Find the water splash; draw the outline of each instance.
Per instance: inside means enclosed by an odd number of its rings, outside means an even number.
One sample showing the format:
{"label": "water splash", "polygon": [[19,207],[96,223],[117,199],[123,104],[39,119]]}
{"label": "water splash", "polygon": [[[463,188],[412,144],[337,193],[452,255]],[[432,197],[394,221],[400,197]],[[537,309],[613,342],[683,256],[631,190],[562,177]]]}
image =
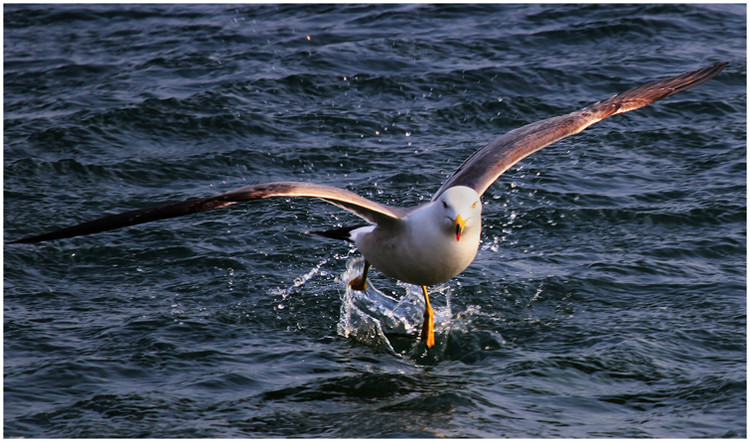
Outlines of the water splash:
{"label": "water splash", "polygon": [[269,295],[280,295],[283,301],[294,291],[303,285],[308,281],[321,272],[322,267],[328,263],[328,258],[323,258],[316,266],[306,273],[294,279],[293,285],[283,288],[278,287],[274,289],[269,290]]}
{"label": "water splash", "polygon": [[[408,284],[398,283],[405,291],[405,295],[399,299],[383,292],[373,285],[372,280],[368,280],[367,290],[363,291],[352,290],[347,283],[361,274],[364,259],[360,257],[348,260],[346,270],[341,274],[340,281],[344,288],[339,321],[337,328],[339,334],[378,348],[384,348],[395,353],[401,353],[405,350],[411,350],[419,344],[417,336],[422,326],[424,307],[424,301],[420,287]],[[447,325],[451,317],[450,304],[447,300],[445,306],[437,306],[433,303],[435,314],[435,331],[437,335]],[[449,287],[440,286],[431,291],[431,295],[442,295],[449,299]],[[401,349],[404,340],[409,343],[408,349]]]}

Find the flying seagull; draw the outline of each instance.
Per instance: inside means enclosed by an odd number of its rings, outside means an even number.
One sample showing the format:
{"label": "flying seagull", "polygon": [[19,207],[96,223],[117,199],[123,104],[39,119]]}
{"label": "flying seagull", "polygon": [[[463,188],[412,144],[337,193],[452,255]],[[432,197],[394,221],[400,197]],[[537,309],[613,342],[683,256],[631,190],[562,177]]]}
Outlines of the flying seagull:
{"label": "flying seagull", "polygon": [[463,271],[474,259],[480,242],[482,205],[481,196],[496,179],[516,163],[534,152],[584,129],[610,116],[634,110],[698,85],[719,74],[729,63],[723,62],[677,76],[646,84],[615,95],[574,112],[529,124],[511,131],[489,143],[469,157],[437,191],[429,203],[406,208],[383,205],[346,190],[326,185],[298,182],[277,182],[253,185],[214,196],[189,200],[107,216],[47,233],[23,238],[9,243],[33,243],[101,232],[152,221],[222,208],[246,201],[275,197],[315,197],[336,205],[364,219],[368,223],[314,233],[333,238],[348,240],[365,256],[364,272],[349,283],[353,290],[365,290],[368,271],[372,265],[389,277],[421,286],[425,302],[424,319],[420,335],[427,348],[434,346],[434,320],[427,287],[449,280]]}

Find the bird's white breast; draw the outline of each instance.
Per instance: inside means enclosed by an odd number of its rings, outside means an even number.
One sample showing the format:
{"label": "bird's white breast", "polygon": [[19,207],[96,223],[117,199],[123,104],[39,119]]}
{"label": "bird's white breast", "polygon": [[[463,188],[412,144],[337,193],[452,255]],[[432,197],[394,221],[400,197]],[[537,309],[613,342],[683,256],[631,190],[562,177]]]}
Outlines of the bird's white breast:
{"label": "bird's white breast", "polygon": [[443,217],[437,204],[430,204],[416,210],[407,216],[399,227],[388,229],[380,227],[362,233],[354,238],[357,248],[372,265],[387,276],[409,283],[419,285],[434,285],[445,281],[459,274],[473,261],[478,249],[481,231],[481,209],[468,224],[458,241],[454,231],[445,228]]}

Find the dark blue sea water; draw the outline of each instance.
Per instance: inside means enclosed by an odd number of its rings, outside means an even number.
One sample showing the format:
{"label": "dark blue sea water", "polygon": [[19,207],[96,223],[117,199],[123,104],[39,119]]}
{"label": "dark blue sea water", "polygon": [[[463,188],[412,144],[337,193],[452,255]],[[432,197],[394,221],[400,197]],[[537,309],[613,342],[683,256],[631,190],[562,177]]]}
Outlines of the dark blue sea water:
{"label": "dark blue sea water", "polygon": [[4,436],[9,437],[746,437],[746,5],[327,5],[4,5],[4,237],[9,240],[117,212],[221,192],[264,181],[299,180],[341,186],[383,203],[408,206],[429,198],[447,176],[477,148],[517,126],[577,109],[629,87],[726,60],[730,67],[710,82],[638,111],[614,117],[525,159],[507,173],[484,195],[484,234],[477,259],[462,275],[431,289],[438,321],[437,346],[428,352],[406,333],[419,326],[418,290],[371,272],[373,288],[363,296],[345,289],[363,263],[350,246],[304,233],[358,221],[354,216],[316,200],[271,200],[74,239],[4,247]]}

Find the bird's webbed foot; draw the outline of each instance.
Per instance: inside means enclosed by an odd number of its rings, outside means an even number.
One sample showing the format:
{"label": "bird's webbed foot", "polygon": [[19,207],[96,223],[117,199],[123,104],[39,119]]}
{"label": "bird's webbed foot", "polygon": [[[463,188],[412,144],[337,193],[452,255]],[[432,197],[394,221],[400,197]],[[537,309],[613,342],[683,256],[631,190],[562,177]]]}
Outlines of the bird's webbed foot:
{"label": "bird's webbed foot", "polygon": [[353,279],[349,282],[349,286],[353,289],[351,290],[360,291],[365,291],[367,287],[367,284],[366,279],[361,278],[363,277],[358,276]]}
{"label": "bird's webbed foot", "polygon": [[365,261],[363,272],[361,276],[356,277],[349,282],[349,286],[356,291],[365,291],[367,287],[367,276],[370,266],[369,262]]}
{"label": "bird's webbed foot", "polygon": [[423,293],[425,300],[425,307],[423,324],[420,336],[422,341],[423,341],[428,349],[435,345],[434,326],[434,312],[431,306],[426,286],[422,286]]}

